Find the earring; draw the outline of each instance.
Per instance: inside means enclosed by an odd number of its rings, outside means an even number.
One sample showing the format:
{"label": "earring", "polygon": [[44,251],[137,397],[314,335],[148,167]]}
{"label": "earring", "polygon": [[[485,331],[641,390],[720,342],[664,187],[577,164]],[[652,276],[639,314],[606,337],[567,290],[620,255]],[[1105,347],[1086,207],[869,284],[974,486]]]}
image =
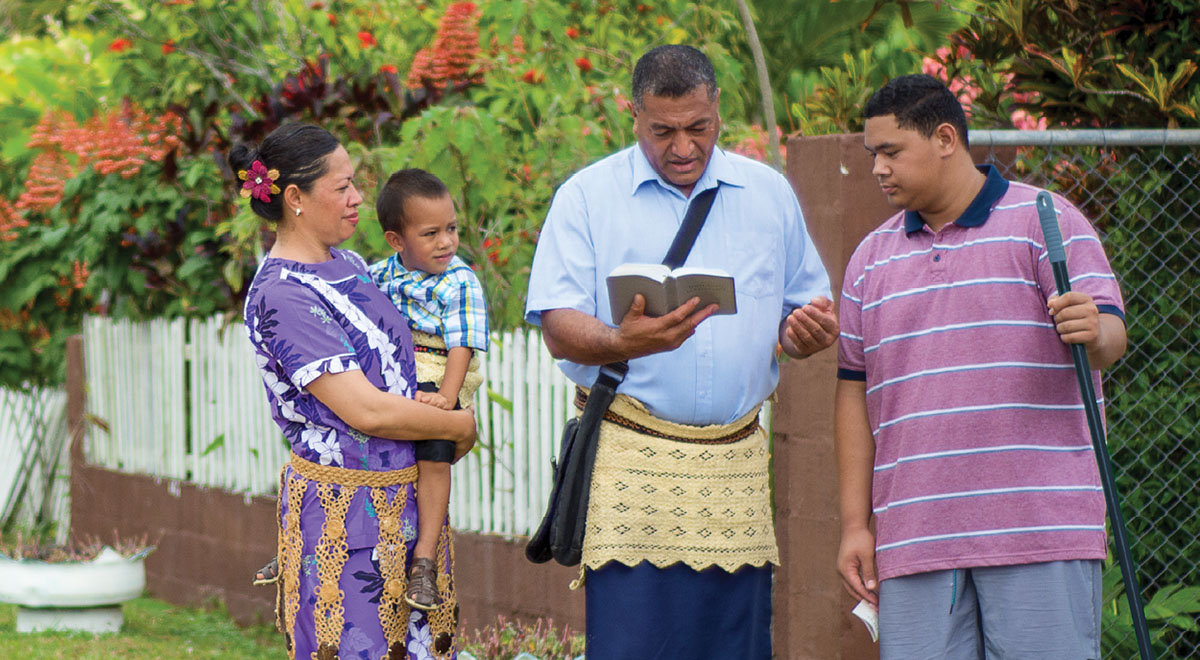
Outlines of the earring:
{"label": "earring", "polygon": [[299,208],[295,208],[294,211],[295,211],[295,215],[298,216],[301,214],[301,209]]}

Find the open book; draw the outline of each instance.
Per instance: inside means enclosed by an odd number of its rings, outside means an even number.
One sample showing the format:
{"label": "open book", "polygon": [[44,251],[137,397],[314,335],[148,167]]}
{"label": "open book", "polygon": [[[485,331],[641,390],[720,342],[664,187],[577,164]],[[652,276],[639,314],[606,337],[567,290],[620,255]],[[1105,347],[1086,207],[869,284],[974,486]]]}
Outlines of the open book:
{"label": "open book", "polygon": [[723,270],[710,268],[682,267],[672,270],[662,264],[643,264],[627,263],[616,267],[607,278],[607,284],[613,321],[619,324],[632,304],[635,294],[642,294],[646,300],[645,314],[649,316],[660,316],[670,312],[693,297],[700,297],[699,310],[714,302],[720,307],[715,314],[735,314],[737,310],[733,277]]}

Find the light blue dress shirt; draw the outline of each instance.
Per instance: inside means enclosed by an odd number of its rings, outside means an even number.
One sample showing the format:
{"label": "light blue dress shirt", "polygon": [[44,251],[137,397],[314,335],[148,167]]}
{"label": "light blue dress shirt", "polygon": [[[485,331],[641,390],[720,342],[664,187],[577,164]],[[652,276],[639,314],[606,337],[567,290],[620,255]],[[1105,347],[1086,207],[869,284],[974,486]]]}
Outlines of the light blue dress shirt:
{"label": "light blue dress shirt", "polygon": [[[819,295],[830,296],[829,279],[805,227],[800,205],[787,179],[766,165],[716,148],[692,195],[721,184],[713,206],[685,265],[721,268],[734,275],[738,310],[735,315],[709,317],[679,349],[631,360],[629,373],[618,390],[643,402],[656,417],[692,425],[729,424],[754,409],[776,388],[779,368],[774,356],[780,322],[788,313]],[[661,263],[691,201],[655,172],[636,144],[588,166],[567,180],[556,192],[537,244],[527,295],[526,320],[539,326],[543,310],[571,308],[595,317],[613,327],[605,277],[622,263]],[[559,366],[573,382],[590,388],[599,368],[560,360]]]}

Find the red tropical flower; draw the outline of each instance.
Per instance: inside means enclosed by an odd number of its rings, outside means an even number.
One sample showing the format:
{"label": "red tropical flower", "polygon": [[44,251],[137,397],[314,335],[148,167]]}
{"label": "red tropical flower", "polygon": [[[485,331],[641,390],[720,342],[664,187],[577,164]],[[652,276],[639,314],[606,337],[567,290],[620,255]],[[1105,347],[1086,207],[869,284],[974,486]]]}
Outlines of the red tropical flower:
{"label": "red tropical flower", "polygon": [[488,238],[483,241],[482,246],[487,251],[486,254],[489,261],[496,266],[502,266],[506,264],[508,260],[507,258],[501,259],[499,247],[502,244],[498,238]]}
{"label": "red tropical flower", "polygon": [[328,22],[330,26],[336,26],[338,23],[336,16],[330,11],[327,15]]}
{"label": "red tropical flower", "polygon": [[544,75],[538,69],[528,69],[522,76],[523,81],[530,84],[540,84],[544,79]]}
{"label": "red tropical flower", "polygon": [[576,39],[579,35],[579,31],[574,27],[567,27],[565,32],[567,37],[571,39]]}
{"label": "red tropical flower", "polygon": [[398,73],[398,69],[395,65],[391,64],[385,64],[380,67],[379,71],[382,73],[395,75]]}
{"label": "red tropical flower", "polygon": [[175,44],[174,40],[170,40],[163,44],[161,48],[164,55],[170,54],[176,50]]}
{"label": "red tropical flower", "polygon": [[280,188],[274,183],[280,176],[279,171],[274,169],[268,170],[261,161],[255,160],[252,164],[249,171],[240,169],[237,176],[245,182],[240,193],[242,197],[252,197],[265,203],[269,203],[271,194],[280,194]]}
{"label": "red tropical flower", "polygon": [[369,31],[361,31],[357,33],[357,37],[360,42],[360,46],[365,49],[376,46],[377,42],[374,36]]}
{"label": "red tropical flower", "polygon": [[580,70],[585,73],[591,71],[593,68],[593,66],[589,59],[583,57],[575,59],[575,63]]}
{"label": "red tropical flower", "polygon": [[129,39],[123,38],[119,38],[111,42],[108,48],[109,51],[121,53],[132,47],[132,43]]}

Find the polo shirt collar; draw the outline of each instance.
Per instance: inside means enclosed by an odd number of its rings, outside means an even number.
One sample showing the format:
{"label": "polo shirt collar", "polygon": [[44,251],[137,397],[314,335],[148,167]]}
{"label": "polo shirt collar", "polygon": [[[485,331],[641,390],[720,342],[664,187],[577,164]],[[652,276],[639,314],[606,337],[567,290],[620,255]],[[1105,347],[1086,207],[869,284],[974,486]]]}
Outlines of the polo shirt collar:
{"label": "polo shirt collar", "polygon": [[[715,187],[719,183],[744,188],[745,180],[722,149],[714,148],[704,172],[694,187],[692,194]],[[653,168],[639,145],[635,144],[632,148],[632,186],[630,194],[635,194],[642,185],[651,182],[657,182],[661,187],[682,195],[678,189],[664,180]]]}
{"label": "polo shirt collar", "polygon": [[[978,170],[986,175],[985,183],[975,198],[963,213],[954,223],[961,227],[980,227],[987,221],[994,203],[1002,197],[1008,190],[1009,182],[1001,176],[998,170],[992,164],[977,166]],[[914,211],[905,211],[904,228],[908,235],[919,230],[926,225],[918,212]]]}

